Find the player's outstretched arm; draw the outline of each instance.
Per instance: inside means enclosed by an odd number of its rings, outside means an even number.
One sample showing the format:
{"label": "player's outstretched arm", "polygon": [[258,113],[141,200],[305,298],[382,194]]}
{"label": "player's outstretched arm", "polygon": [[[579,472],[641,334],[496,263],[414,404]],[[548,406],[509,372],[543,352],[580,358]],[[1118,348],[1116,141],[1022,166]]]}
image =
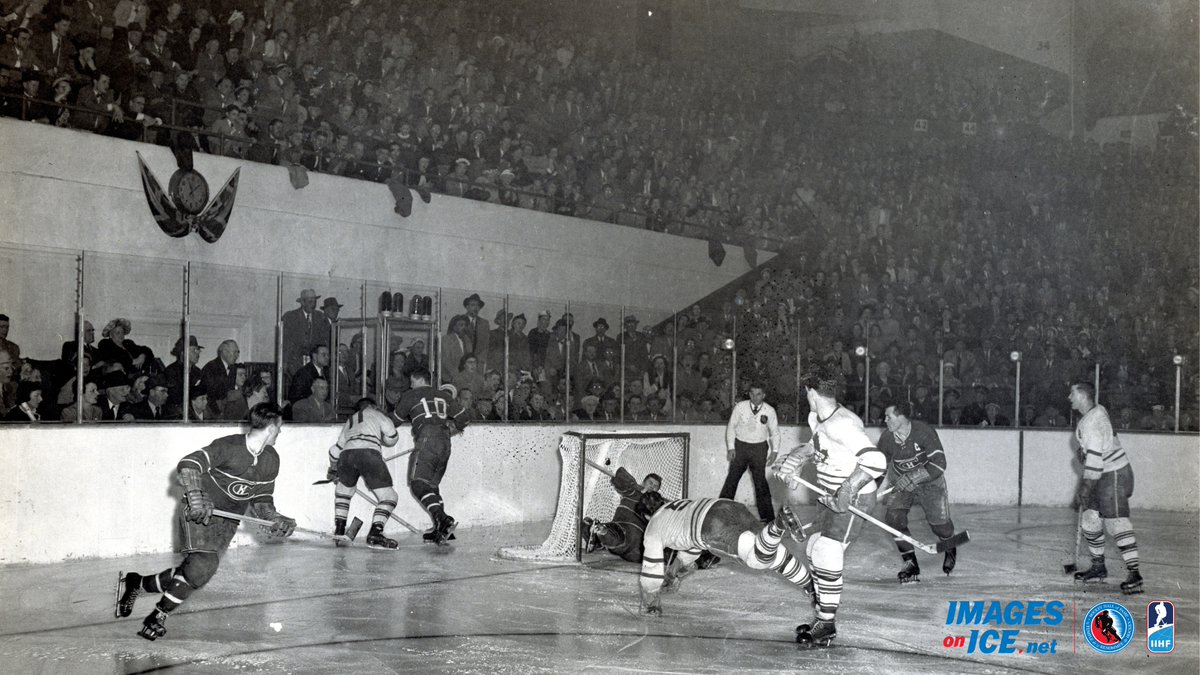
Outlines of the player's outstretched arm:
{"label": "player's outstretched arm", "polygon": [[641,607],[641,613],[654,616],[661,615],[662,611],[660,598],[665,577],[664,553],[663,546],[647,536],[644,540],[644,548],[641,573],[639,579]]}

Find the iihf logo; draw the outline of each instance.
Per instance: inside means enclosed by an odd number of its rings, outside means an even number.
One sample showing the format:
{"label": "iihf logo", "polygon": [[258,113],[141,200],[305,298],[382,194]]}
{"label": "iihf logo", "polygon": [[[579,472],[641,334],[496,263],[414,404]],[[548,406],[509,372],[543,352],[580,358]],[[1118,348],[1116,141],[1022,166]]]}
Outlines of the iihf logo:
{"label": "iihf logo", "polygon": [[1128,646],[1132,640],[1135,628],[1132,615],[1123,605],[1113,602],[1101,602],[1091,608],[1085,616],[1082,626],[1084,636],[1089,645],[1095,650],[1103,654],[1112,654],[1120,652]]}
{"label": "iihf logo", "polygon": [[1163,654],[1172,652],[1174,648],[1174,607],[1171,601],[1153,601],[1147,605],[1147,648],[1150,653]]}

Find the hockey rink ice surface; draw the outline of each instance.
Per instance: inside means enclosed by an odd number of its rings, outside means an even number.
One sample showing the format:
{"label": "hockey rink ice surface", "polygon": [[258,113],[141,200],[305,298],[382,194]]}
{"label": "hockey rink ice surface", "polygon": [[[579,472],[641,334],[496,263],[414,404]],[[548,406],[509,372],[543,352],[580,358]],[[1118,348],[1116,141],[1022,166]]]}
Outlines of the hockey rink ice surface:
{"label": "hockey rink ice surface", "polygon": [[[179,559],[165,554],[2,568],[0,577],[0,673],[550,673],[573,672],[716,673],[789,672],[864,673],[1199,673],[1200,564],[1197,513],[1133,512],[1146,586],[1144,595],[1122,596],[1118,588],[1125,570],[1110,543],[1107,584],[1079,586],[1062,572],[1074,545],[1075,513],[1066,509],[962,506],[954,510],[956,527],[970,529],[974,541],[960,549],[959,566],[949,578],[940,572],[941,556],[920,555],[922,582],[900,586],[894,579],[900,562],[889,536],[868,527],[849,552],[835,646],[805,652],[793,642],[793,627],[812,616],[804,595],[781,578],[728,561],[687,578],[678,592],[664,596],[664,617],[652,619],[637,615],[637,567],[603,552],[586,555],[584,565],[521,563],[495,559],[498,546],[541,541],[550,524],[460,529],[454,546],[438,549],[405,532],[398,552],[343,548],[299,535],[285,543],[230,549],[214,579],[168,619],[166,636],[150,643],[135,634],[157,597],[142,597],[130,619],[113,619],[113,592],[118,570],[158,571]],[[1018,626],[1017,646],[1054,641],[1054,654],[981,654],[943,646],[943,639],[1004,626],[946,626],[950,600],[1063,601],[1067,610],[1061,626]],[[1122,603],[1133,615],[1136,632],[1128,647],[1116,655],[1100,655],[1085,643],[1079,624],[1090,607],[1102,600]],[[1147,654],[1145,605],[1152,600],[1169,600],[1175,605],[1175,650],[1165,655]],[[933,540],[917,508],[910,521],[915,537]]]}

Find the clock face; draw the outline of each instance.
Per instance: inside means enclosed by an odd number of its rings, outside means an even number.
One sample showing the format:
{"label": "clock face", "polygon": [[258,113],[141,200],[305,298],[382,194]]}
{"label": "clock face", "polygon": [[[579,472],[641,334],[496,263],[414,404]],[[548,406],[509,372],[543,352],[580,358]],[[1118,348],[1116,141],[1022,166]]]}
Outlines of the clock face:
{"label": "clock face", "polygon": [[193,170],[180,170],[172,178],[171,195],[177,207],[189,214],[198,214],[208,204],[209,192],[208,184],[201,174]]}

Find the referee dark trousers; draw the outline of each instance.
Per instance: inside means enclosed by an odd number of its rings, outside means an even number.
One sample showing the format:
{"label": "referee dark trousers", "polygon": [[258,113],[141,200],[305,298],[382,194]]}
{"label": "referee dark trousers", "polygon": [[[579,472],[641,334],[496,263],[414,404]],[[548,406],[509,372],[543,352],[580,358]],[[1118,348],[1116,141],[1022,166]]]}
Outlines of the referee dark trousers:
{"label": "referee dark trousers", "polygon": [[769,442],[748,443],[738,439],[735,443],[734,458],[730,461],[727,475],[719,497],[729,499],[734,499],[743,473],[749,468],[760,519],[769,520],[775,518],[770,491],[765,474],[766,462],[769,449]]}

